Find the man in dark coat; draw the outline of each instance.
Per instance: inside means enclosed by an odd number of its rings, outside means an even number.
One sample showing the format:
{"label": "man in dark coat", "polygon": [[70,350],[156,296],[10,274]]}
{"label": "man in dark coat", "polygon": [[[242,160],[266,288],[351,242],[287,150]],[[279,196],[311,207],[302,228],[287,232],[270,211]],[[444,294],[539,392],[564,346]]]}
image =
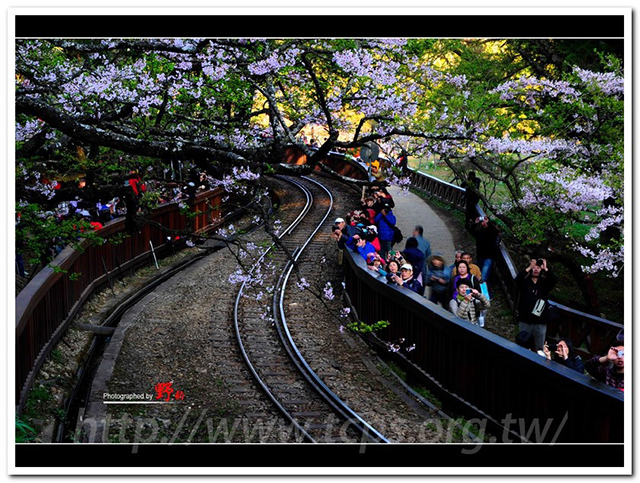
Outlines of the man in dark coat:
{"label": "man in dark coat", "polygon": [[420,282],[413,276],[413,269],[412,265],[407,263],[401,267],[401,274],[393,276],[393,281],[397,284],[418,294],[421,294],[422,290],[422,286]]}
{"label": "man in dark coat", "polygon": [[500,233],[494,221],[485,216],[476,219],[476,223],[469,228],[476,241],[476,246],[477,264],[481,271],[481,277],[483,281],[488,281],[494,261],[499,253],[499,245],[501,237]]}
{"label": "man in dark coat", "polygon": [[355,234],[359,234],[362,232],[356,226],[345,223],[347,222],[342,218],[340,217],[335,220],[335,226],[339,228],[343,234],[349,237],[354,236]]}
{"label": "man in dark coat", "polygon": [[546,337],[549,304],[548,300],[549,294],[555,286],[557,279],[553,273],[549,270],[545,259],[532,259],[529,266],[516,275],[515,283],[519,290],[518,318],[520,331],[526,331],[531,333],[534,339],[535,351],[543,351]]}
{"label": "man in dark coat", "polygon": [[419,249],[418,240],[414,237],[409,237],[406,242],[405,248],[401,253],[405,260],[413,266],[413,277],[423,282],[425,281],[421,278],[421,274],[424,273],[425,267],[425,254]]}
{"label": "man in dark coat", "polygon": [[425,263],[423,267],[423,273],[426,272],[426,262],[432,255],[430,243],[423,235],[425,231],[421,225],[415,225],[413,232],[413,237],[417,239],[418,244],[418,248],[424,253],[425,257]]}

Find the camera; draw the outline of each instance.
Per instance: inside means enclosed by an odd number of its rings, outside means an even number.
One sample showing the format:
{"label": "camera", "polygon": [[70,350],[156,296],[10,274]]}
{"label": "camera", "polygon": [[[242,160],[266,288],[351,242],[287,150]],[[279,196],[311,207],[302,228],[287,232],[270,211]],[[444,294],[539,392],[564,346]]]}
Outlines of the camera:
{"label": "camera", "polygon": [[554,352],[556,352],[557,348],[557,344],[550,344],[549,347],[549,351],[553,353]]}
{"label": "camera", "polygon": [[542,260],[541,258],[536,260],[536,264],[541,267],[542,267],[544,263],[543,258]]}

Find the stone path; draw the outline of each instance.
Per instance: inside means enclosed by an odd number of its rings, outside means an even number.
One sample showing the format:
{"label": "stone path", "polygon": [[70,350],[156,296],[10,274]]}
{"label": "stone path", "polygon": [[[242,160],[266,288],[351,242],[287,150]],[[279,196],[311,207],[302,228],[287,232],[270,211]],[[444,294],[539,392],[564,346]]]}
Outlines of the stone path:
{"label": "stone path", "polygon": [[455,250],[455,245],[450,231],[444,220],[439,217],[433,209],[422,199],[418,196],[410,192],[402,193],[400,188],[392,186],[387,189],[393,197],[395,204],[393,211],[397,219],[397,225],[405,236],[405,240],[400,243],[403,249],[407,238],[411,236],[415,225],[422,225],[424,229],[424,237],[430,242],[431,246],[432,254],[438,254],[444,257],[448,265],[453,262]]}
{"label": "stone path", "polygon": [[[396,186],[391,186],[387,189],[393,197],[395,204],[393,212],[397,220],[397,225],[405,237],[399,246],[403,250],[407,239],[412,235],[415,225],[422,225],[424,229],[424,238],[430,242],[432,254],[437,254],[443,256],[448,266],[453,262],[456,248],[450,231],[447,225],[425,201],[418,196],[410,192],[404,192]],[[430,296],[430,288],[425,289],[425,297]]]}

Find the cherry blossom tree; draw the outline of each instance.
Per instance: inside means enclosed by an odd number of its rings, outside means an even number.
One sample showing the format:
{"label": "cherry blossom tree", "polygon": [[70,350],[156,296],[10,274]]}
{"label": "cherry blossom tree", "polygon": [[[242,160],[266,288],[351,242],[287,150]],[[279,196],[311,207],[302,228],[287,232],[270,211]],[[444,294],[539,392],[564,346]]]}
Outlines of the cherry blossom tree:
{"label": "cherry blossom tree", "polygon": [[[264,173],[306,174],[332,149],[349,150],[374,141],[392,153],[396,145],[416,156],[436,156],[463,179],[466,170],[474,168],[485,179],[485,189],[478,193],[485,207],[500,219],[512,237],[520,243],[552,250],[588,272],[604,270],[616,276],[623,267],[623,68],[615,56],[601,57],[600,70],[577,65],[561,69],[541,65],[542,52],[521,41],[402,39],[189,39],[18,40],[16,47],[16,142],[18,201],[55,212],[61,202],[79,196],[77,190],[52,192],[54,176],[72,172],[87,173],[96,198],[115,194],[123,182],[117,175],[133,168],[165,173],[178,162],[208,175],[212,183],[233,191],[241,198],[256,200],[265,193],[261,180]],[[304,127],[321,125],[325,135],[316,150],[301,140]],[[284,163],[286,150],[293,145],[307,155],[307,165],[295,166]],[[496,197],[497,186],[506,193],[506,199]],[[402,177],[389,176],[397,184],[407,183]]]}
{"label": "cherry blossom tree", "polygon": [[[426,61],[423,76],[413,78],[426,92],[418,113],[403,124],[408,131],[423,131],[442,135],[437,139],[413,137],[410,148],[415,156],[433,156],[449,166],[460,180],[466,179],[466,170],[475,170],[484,180],[483,190],[467,187],[477,193],[486,209],[502,221],[515,246],[519,245],[558,260],[568,267],[584,290],[585,300],[593,301],[593,295],[584,283],[586,274],[604,271],[615,278],[623,268],[624,256],[624,162],[624,79],[620,60],[614,56],[601,56],[602,71],[597,72],[574,65],[562,72],[540,78],[525,60],[511,49],[509,42],[460,41],[446,46],[447,70],[431,69]],[[443,140],[443,134],[451,134],[451,139]],[[504,193],[496,194],[498,186]]]}

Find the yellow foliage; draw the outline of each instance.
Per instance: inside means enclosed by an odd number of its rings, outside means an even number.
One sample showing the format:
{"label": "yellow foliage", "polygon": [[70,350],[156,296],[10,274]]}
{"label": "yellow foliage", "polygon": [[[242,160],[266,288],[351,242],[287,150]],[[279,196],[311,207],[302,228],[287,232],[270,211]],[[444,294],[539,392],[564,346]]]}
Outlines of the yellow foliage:
{"label": "yellow foliage", "polygon": [[522,133],[530,134],[534,134],[537,130],[539,126],[539,122],[527,119],[518,122],[511,131],[516,131]]}

